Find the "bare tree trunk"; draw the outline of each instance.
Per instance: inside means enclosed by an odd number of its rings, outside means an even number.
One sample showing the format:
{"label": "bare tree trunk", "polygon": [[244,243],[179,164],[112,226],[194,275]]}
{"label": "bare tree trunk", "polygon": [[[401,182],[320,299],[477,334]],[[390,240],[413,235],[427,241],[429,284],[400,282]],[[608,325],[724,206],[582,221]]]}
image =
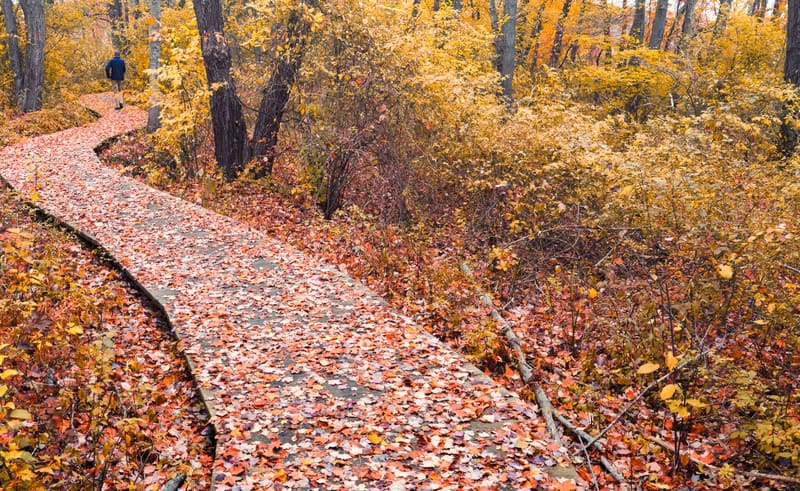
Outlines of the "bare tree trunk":
{"label": "bare tree trunk", "polygon": [[421,0],[413,0],[412,14],[412,18],[417,18],[419,14],[419,6],[421,2]]}
{"label": "bare tree trunk", "polygon": [[635,0],[635,7],[634,18],[629,35],[637,40],[637,45],[642,45],[644,41],[645,13],[645,0]]}
{"label": "bare tree trunk", "polygon": [[25,53],[23,84],[23,96],[22,111],[27,113],[41,109],[44,80],[44,59],[45,39],[44,0],[20,0],[25,20],[27,45]]}
{"label": "bare tree trunk", "polygon": [[10,66],[12,72],[14,77],[13,86],[13,97],[16,105],[21,107],[24,76],[22,64],[22,56],[18,41],[19,37],[16,20],[16,14],[12,0],[0,0],[0,7],[2,11],[6,33],[6,44]]}
{"label": "bare tree trunk", "polygon": [[559,61],[561,54],[565,25],[572,2],[572,0],[564,0],[562,11],[557,23],[549,62],[549,66],[556,67],[559,65]]}
{"label": "bare tree trunk", "polygon": [[242,105],[236,93],[235,85],[231,73],[231,54],[225,35],[220,0],[194,0],[193,5],[201,39],[201,46],[208,84],[211,89],[210,108],[214,138],[215,156],[218,164],[222,167],[225,177],[230,180],[236,177],[249,157],[249,145],[246,125],[243,114]]}
{"label": "bare tree trunk", "polygon": [[692,36],[694,32],[695,9],[696,5],[696,0],[686,0],[685,11],[682,28],[682,33],[684,37],[688,38]]}
{"label": "bare tree trunk", "polygon": [[[800,87],[800,0],[788,0],[786,36],[786,51],[784,67],[784,77],[787,82],[791,83],[797,87]],[[794,123],[798,118],[797,109],[788,109],[784,122],[781,128],[781,148],[783,153],[788,156],[793,155],[797,145],[798,137],[798,130],[794,128]]]}
{"label": "bare tree trunk", "polygon": [[666,25],[668,5],[669,0],[657,0],[656,12],[655,15],[651,35],[648,46],[651,49],[660,49],[662,44]]}
{"label": "bare tree trunk", "polygon": [[151,101],[151,106],[148,112],[148,118],[147,131],[151,133],[155,132],[160,126],[160,107],[157,101],[157,95],[159,91],[158,84],[158,76],[153,72],[159,68],[159,62],[161,51],[160,33],[161,19],[161,0],[150,0],[150,13],[154,21],[148,28],[149,33],[149,68],[151,72],[149,76],[150,88],[152,92]]}
{"label": "bare tree trunk", "polygon": [[501,57],[501,70],[503,93],[506,100],[509,103],[513,101],[513,82],[516,54],[516,37],[517,15],[517,0],[504,0],[504,21],[502,27],[503,49]]}
{"label": "bare tree trunk", "polygon": [[303,53],[310,28],[310,22],[306,19],[304,10],[296,9],[290,15],[287,24],[287,48],[279,58],[276,66],[264,91],[253,135],[253,157],[267,156],[267,160],[258,171],[259,177],[271,173],[274,162],[276,146],[282,118],[290,96],[290,89],[294,83],[301,64]]}

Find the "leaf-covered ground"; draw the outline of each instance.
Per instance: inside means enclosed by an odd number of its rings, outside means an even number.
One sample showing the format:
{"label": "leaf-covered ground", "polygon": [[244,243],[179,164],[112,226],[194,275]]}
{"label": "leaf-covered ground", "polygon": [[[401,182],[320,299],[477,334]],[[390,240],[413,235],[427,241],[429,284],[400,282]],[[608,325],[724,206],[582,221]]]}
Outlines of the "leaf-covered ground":
{"label": "leaf-covered ground", "polygon": [[142,125],[145,114],[132,108],[114,113],[103,95],[85,101],[105,116],[94,124],[16,145],[0,153],[0,174],[24,195],[102,244],[165,307],[211,411],[211,421],[219,431],[213,478],[216,489],[260,489],[274,487],[429,489],[527,488],[573,481],[550,475],[565,473],[555,465],[568,462],[564,449],[550,443],[536,408],[500,387],[410,320],[385,307],[383,301],[338,270],[315,261],[295,249],[245,225],[146,186],[101,165],[91,149],[107,138]]}
{"label": "leaf-covered ground", "polygon": [[103,265],[72,236],[32,221],[28,212],[8,189],[0,189],[0,379],[0,486],[4,489],[159,489],[170,480],[182,480],[192,489],[209,489],[212,448],[206,435],[207,417],[174,343],[155,313],[143,304],[143,298],[112,270]]}

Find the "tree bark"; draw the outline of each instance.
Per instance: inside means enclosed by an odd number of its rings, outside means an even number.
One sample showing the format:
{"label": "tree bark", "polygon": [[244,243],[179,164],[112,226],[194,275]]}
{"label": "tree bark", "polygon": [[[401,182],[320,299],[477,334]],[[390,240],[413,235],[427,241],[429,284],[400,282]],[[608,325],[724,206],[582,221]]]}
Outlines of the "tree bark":
{"label": "tree bark", "polygon": [[[786,81],[800,87],[800,0],[788,0],[786,36],[786,51],[784,67],[784,77]],[[798,139],[798,130],[793,126],[799,116],[796,109],[787,108],[781,130],[781,150],[784,155],[789,156],[794,154]]]}
{"label": "tree bark", "polygon": [[501,31],[503,40],[502,43],[503,47],[502,54],[500,59],[503,94],[507,102],[513,102],[513,79],[515,66],[516,52],[517,1],[518,0],[504,0],[504,20]]}
{"label": "tree bark", "polygon": [[20,0],[25,20],[27,45],[25,55],[23,82],[23,94],[22,111],[27,113],[41,109],[44,80],[44,59],[45,39],[44,0]]}
{"label": "tree bark", "polygon": [[531,35],[530,33],[531,40],[523,55],[523,60],[527,60],[531,51],[533,52],[530,69],[531,76],[533,76],[537,68],[538,62],[538,55],[543,19],[543,14],[546,4],[546,0],[543,0],[539,7],[538,7],[535,19],[531,28]]}
{"label": "tree bark", "polygon": [[722,33],[723,33],[727,25],[727,19],[730,14],[732,7],[732,0],[720,0],[720,5],[719,10],[716,21],[714,26],[713,35],[714,38],[718,37]]}
{"label": "tree bark", "polygon": [[148,28],[149,33],[149,68],[151,72],[149,75],[150,88],[152,93],[150,107],[148,113],[148,118],[147,131],[151,133],[155,132],[160,126],[160,107],[157,100],[158,89],[158,79],[157,74],[153,72],[159,68],[159,62],[161,51],[160,35],[161,11],[161,0],[150,0],[150,13],[154,21]]}
{"label": "tree bark", "polygon": [[566,20],[568,16],[572,1],[573,0],[564,0],[562,11],[557,23],[549,62],[549,66],[554,67],[558,66],[562,50],[563,38]]}
{"label": "tree bark", "polygon": [[0,0],[0,7],[3,15],[5,28],[7,36],[6,40],[6,44],[11,71],[14,77],[13,86],[13,97],[17,106],[21,106],[24,75],[22,64],[22,56],[18,41],[19,37],[16,20],[16,14],[12,0]]}
{"label": "tree bark", "polygon": [[668,5],[669,0],[657,0],[657,4],[651,35],[649,42],[648,47],[652,49],[660,49],[662,44],[666,25]]}
{"label": "tree bark", "polygon": [[636,0],[635,7],[634,19],[630,30],[629,35],[637,40],[637,45],[642,45],[644,41],[645,13],[645,0]]}
{"label": "tree bark", "polygon": [[683,36],[687,38],[692,36],[694,32],[694,24],[695,14],[696,0],[686,0],[684,17],[682,27],[682,32]]}
{"label": "tree bark", "polygon": [[274,162],[275,153],[281,121],[289,99],[291,87],[294,83],[301,64],[303,54],[310,28],[310,24],[301,9],[296,9],[290,13],[287,25],[287,48],[279,58],[268,83],[264,90],[254,131],[253,140],[253,157],[267,156],[267,160],[257,172],[258,177],[271,173]]}
{"label": "tree bark", "polygon": [[242,169],[249,156],[249,145],[246,125],[241,102],[236,93],[235,85],[231,73],[231,54],[224,32],[223,20],[220,0],[194,0],[193,5],[201,39],[201,48],[209,86],[211,90],[210,104],[216,159],[227,179],[232,180]]}
{"label": "tree bark", "polygon": [[797,86],[800,86],[800,0],[789,0],[786,32],[786,53],[784,67],[784,74],[785,80]]}

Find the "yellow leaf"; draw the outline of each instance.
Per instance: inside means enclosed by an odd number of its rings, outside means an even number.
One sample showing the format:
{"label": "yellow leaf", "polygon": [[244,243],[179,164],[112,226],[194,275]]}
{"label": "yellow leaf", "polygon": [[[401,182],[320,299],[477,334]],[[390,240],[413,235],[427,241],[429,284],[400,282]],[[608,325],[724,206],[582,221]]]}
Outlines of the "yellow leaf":
{"label": "yellow leaf", "polygon": [[673,384],[669,384],[665,386],[661,389],[660,396],[662,400],[667,400],[671,398],[674,394],[676,390],[676,386]]}
{"label": "yellow leaf", "polygon": [[703,408],[707,407],[707,405],[699,400],[697,399],[687,399],[686,402],[689,405],[696,408]]}
{"label": "yellow leaf", "polygon": [[54,471],[51,467],[47,466],[46,466],[36,469],[36,472],[41,474],[42,473],[53,475],[54,475]]}
{"label": "yellow leaf", "polygon": [[34,203],[38,201],[40,198],[38,191],[34,190],[33,190],[30,195],[30,201]]}
{"label": "yellow leaf", "polygon": [[624,187],[619,191],[620,198],[621,197],[626,197],[634,192],[634,185],[628,185]]}
{"label": "yellow leaf", "polygon": [[733,270],[731,266],[726,264],[722,264],[718,266],[718,272],[720,276],[724,279],[731,279],[733,275]]}
{"label": "yellow leaf", "polygon": [[10,378],[10,377],[18,375],[19,373],[17,370],[13,369],[7,369],[0,373],[0,379],[4,380]]}
{"label": "yellow leaf", "polygon": [[26,410],[22,409],[15,409],[10,413],[9,417],[13,418],[14,419],[29,420],[33,419],[31,414]]}
{"label": "yellow leaf", "polygon": [[7,393],[8,389],[8,387],[4,385],[0,386],[0,397],[2,397]]}
{"label": "yellow leaf", "polygon": [[373,444],[377,445],[382,443],[385,441],[384,440],[381,436],[374,432],[372,432],[367,435],[368,440]]}
{"label": "yellow leaf", "polygon": [[665,358],[665,363],[667,367],[669,370],[673,370],[678,364],[678,360],[671,351],[666,353]]}
{"label": "yellow leaf", "polygon": [[83,329],[79,326],[74,324],[69,324],[71,327],[68,328],[67,332],[70,334],[77,335],[82,334],[84,333]]}
{"label": "yellow leaf", "polygon": [[660,365],[656,363],[646,363],[642,365],[641,365],[637,371],[638,374],[644,375],[649,374],[654,372],[660,368]]}
{"label": "yellow leaf", "polygon": [[597,297],[598,293],[596,289],[592,288],[591,287],[588,291],[588,297],[591,299],[593,299]]}

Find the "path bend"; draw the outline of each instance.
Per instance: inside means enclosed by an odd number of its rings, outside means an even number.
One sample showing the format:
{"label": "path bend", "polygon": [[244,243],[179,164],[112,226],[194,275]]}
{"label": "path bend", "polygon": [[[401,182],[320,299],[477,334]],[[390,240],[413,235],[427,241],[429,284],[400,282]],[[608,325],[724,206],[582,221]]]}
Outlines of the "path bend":
{"label": "path bend", "polygon": [[82,102],[103,116],[93,123],[0,149],[0,176],[25,198],[36,197],[37,206],[102,246],[165,310],[206,403],[218,437],[212,480],[216,489],[520,489],[545,487],[555,481],[553,467],[566,456],[547,441],[545,428],[536,407],[498,386],[457,353],[387,306],[378,296],[342,273],[246,225],[150,187],[101,165],[93,149],[110,138],[145,126],[147,114],[133,106],[115,112],[108,93],[83,97]]}

